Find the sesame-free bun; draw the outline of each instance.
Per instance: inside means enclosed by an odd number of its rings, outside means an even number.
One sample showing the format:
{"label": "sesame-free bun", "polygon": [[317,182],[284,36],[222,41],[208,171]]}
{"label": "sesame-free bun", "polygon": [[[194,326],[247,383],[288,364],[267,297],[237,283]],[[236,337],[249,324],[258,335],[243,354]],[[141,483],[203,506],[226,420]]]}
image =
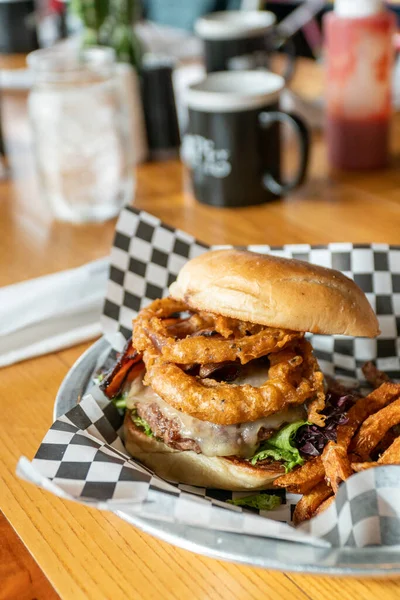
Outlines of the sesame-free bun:
{"label": "sesame-free bun", "polygon": [[127,410],[124,423],[124,442],[128,453],[153,471],[158,476],[169,481],[209,488],[222,489],[234,491],[259,490],[268,488],[276,478],[285,472],[283,467],[278,463],[273,463],[266,468],[253,466],[243,461],[221,457],[210,457],[190,451],[181,451],[173,449],[162,442],[148,436],[134,424]]}
{"label": "sesame-free bun", "polygon": [[379,333],[378,321],[363,291],[351,280],[338,271],[297,260],[233,249],[226,249],[207,252],[187,262],[181,270],[176,281],[170,287],[171,296],[186,302],[191,308],[268,326],[298,331],[322,334],[340,334],[365,337],[376,337]]}

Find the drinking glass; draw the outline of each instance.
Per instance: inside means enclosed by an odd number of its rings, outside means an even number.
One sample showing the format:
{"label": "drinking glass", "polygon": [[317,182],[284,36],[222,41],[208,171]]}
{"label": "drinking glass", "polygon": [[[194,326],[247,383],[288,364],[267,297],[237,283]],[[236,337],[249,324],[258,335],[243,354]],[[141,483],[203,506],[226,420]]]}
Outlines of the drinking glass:
{"label": "drinking glass", "polygon": [[122,207],[131,201],[134,187],[132,151],[126,109],[115,72],[115,55],[113,49],[96,47],[81,50],[61,48],[38,50],[28,55],[28,63],[34,74],[34,85],[29,96],[29,112],[33,133],[35,155],[41,188],[55,217],[61,220],[75,222],[103,221],[116,215]]}

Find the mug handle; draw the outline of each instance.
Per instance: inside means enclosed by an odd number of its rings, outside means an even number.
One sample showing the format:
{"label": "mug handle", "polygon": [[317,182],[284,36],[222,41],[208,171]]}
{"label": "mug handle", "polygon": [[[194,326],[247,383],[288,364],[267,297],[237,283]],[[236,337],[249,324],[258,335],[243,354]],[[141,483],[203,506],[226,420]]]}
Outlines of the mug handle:
{"label": "mug handle", "polygon": [[301,184],[304,180],[306,175],[309,160],[310,142],[310,136],[308,128],[303,120],[291,113],[287,113],[280,111],[265,112],[260,113],[258,118],[260,125],[263,129],[267,129],[273,124],[277,122],[290,124],[294,129],[299,141],[300,147],[300,164],[297,172],[291,181],[284,183],[277,181],[271,173],[267,171],[263,176],[263,182],[266,188],[272,193],[277,196],[284,195]]}
{"label": "mug handle", "polygon": [[293,38],[280,35],[275,31],[271,38],[266,37],[266,49],[268,53],[285,49],[285,67],[281,75],[285,79],[285,83],[288,84],[293,77],[296,65],[297,53],[295,44]]}
{"label": "mug handle", "polygon": [[278,38],[275,43],[274,49],[277,50],[285,49],[286,61],[285,69],[282,75],[285,81],[287,85],[293,77],[296,65],[296,61],[297,57],[296,48],[295,44],[292,38],[282,40]]}

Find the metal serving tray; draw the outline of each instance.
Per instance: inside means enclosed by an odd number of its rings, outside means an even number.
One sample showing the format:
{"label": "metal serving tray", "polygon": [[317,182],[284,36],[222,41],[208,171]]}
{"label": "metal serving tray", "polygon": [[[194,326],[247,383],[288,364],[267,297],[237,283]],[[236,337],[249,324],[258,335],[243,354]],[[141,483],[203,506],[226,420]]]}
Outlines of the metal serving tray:
{"label": "metal serving tray", "polygon": [[[146,519],[117,512],[119,516],[141,530],[172,544],[197,553],[220,559],[276,570],[332,575],[365,576],[392,576],[400,573],[400,547],[340,548],[324,549],[278,540],[260,538],[256,536],[242,535],[226,532],[212,531],[186,525],[180,525]],[[110,346],[103,337],[87,350],[72,367],[62,383],[55,401],[54,414],[55,419],[70,410],[85,393],[90,383],[95,369],[101,356],[107,354]]]}

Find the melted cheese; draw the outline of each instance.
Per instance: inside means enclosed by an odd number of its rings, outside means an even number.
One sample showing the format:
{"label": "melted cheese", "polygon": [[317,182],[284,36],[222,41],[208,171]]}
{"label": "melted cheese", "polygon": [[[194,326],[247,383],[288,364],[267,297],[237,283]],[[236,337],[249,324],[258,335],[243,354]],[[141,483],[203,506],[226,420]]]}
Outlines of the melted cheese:
{"label": "melted cheese", "polygon": [[[163,415],[177,423],[182,437],[195,440],[199,445],[203,454],[210,456],[230,456],[234,455],[244,457],[251,457],[257,449],[259,432],[262,427],[269,429],[277,429],[283,424],[297,421],[305,418],[305,411],[303,406],[293,406],[253,422],[224,426],[200,420],[175,409],[163,400],[149,387],[144,387],[139,380],[132,384],[127,401],[128,408],[133,408],[139,403],[157,404]],[[268,368],[263,368],[251,366],[242,370],[241,375],[235,380],[234,385],[242,385],[246,383],[258,387],[264,383],[268,376]]]}

